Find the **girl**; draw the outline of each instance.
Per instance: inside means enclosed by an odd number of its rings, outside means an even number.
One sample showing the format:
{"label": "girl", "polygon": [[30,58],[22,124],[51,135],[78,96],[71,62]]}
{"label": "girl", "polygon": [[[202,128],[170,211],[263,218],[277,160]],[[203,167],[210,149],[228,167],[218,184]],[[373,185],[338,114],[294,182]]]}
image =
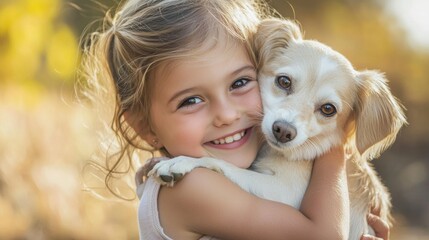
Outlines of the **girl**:
{"label": "girl", "polygon": [[[106,101],[103,94],[113,92],[115,101],[114,128],[122,148],[112,165],[108,157],[106,182],[118,172],[123,161],[132,157],[135,149],[157,151],[167,158],[182,155],[194,157],[210,156],[228,161],[240,167],[248,168],[255,158],[261,143],[261,137],[256,130],[257,122],[254,118],[262,111],[257,80],[255,55],[251,46],[252,36],[261,18],[271,15],[270,9],[257,0],[130,0],[122,5],[112,19],[108,17],[104,31],[93,33],[84,56],[85,73],[88,77],[89,93],[93,100]],[[140,239],[199,239],[213,237],[227,239],[343,239],[348,235],[349,215],[345,165],[342,149],[335,149],[330,153],[315,160],[311,182],[299,210],[286,205],[258,198],[242,190],[221,175],[206,169],[195,169],[172,188],[161,187],[150,178],[146,181],[139,209]]]}

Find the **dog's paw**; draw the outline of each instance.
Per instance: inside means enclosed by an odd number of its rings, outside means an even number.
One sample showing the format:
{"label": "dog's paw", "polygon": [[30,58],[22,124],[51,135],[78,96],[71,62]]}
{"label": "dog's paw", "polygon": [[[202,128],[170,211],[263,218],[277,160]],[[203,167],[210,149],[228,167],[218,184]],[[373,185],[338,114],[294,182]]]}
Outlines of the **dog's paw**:
{"label": "dog's paw", "polygon": [[200,158],[200,159],[182,156],[181,156],[165,161],[161,161],[155,165],[148,175],[154,178],[158,182],[162,185],[167,186],[173,186],[177,182],[181,180],[186,174],[190,172],[195,168],[202,167],[214,170],[214,171],[221,172],[220,169],[215,166],[217,160],[210,158]]}
{"label": "dog's paw", "polygon": [[180,181],[183,177],[186,174],[196,167],[197,167],[196,161],[198,161],[198,159],[187,157],[181,156],[166,161],[162,161],[156,164],[153,168],[148,175],[153,177],[162,185],[169,186],[173,186],[175,182]]}

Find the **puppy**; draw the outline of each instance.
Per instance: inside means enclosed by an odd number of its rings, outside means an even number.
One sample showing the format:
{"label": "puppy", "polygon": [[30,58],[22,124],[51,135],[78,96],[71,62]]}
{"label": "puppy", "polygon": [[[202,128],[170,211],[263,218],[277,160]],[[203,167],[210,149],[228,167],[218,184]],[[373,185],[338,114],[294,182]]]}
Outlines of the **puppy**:
{"label": "puppy", "polygon": [[331,148],[345,142],[347,151],[347,170],[351,209],[351,225],[349,239],[359,239],[363,233],[373,233],[366,221],[366,216],[372,207],[379,208],[383,220],[391,223],[390,211],[391,205],[389,193],[376,174],[369,161],[376,157],[392,144],[401,126],[406,122],[402,107],[392,95],[388,87],[384,75],[376,71],[356,71],[344,56],[319,42],[310,40],[304,40],[298,26],[289,20],[270,19],[262,22],[255,37],[255,48],[259,55],[259,80],[264,112],[261,129],[266,139],[266,143],[252,167],[254,171],[238,168],[226,162],[210,158],[197,159],[180,157],[158,163],[151,172],[162,184],[170,185],[174,183],[173,176],[184,174],[196,167],[203,167],[212,169],[223,174],[244,189],[260,197],[285,203],[298,209],[308,185],[312,168],[312,160],[326,152]]}

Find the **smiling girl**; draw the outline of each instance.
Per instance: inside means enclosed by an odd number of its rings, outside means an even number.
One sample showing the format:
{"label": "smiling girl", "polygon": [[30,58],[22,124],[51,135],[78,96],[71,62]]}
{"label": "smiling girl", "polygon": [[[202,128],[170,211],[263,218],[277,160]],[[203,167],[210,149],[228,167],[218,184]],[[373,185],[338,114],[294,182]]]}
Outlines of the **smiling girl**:
{"label": "smiling girl", "polygon": [[[256,116],[261,114],[261,103],[257,79],[256,60],[252,47],[252,37],[260,21],[269,11],[262,2],[255,0],[130,0],[122,4],[111,20],[107,19],[110,26],[92,35],[91,42],[85,53],[84,63],[90,86],[97,94],[102,86],[112,90],[115,98],[114,128],[123,147],[115,164],[107,164],[109,173],[107,179],[117,171],[121,163],[137,148],[149,151],[158,151],[167,158],[183,155],[194,157],[209,156],[225,160],[243,168],[248,168],[256,157],[262,139],[257,130],[258,122]],[[140,239],[206,239],[210,238],[233,239],[344,239],[348,235],[349,217],[347,185],[343,149],[334,149],[330,153],[315,160],[311,181],[299,210],[286,205],[262,199],[244,191],[223,176],[207,169],[197,169],[188,174],[172,188],[162,187],[151,178],[145,182],[139,210]]]}

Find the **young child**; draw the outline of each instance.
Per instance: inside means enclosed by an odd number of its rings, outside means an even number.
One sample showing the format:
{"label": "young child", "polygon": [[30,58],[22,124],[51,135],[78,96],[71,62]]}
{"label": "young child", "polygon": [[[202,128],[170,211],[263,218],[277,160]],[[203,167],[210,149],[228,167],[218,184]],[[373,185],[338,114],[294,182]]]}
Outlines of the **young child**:
{"label": "young child", "polygon": [[[265,4],[256,0],[129,0],[122,5],[103,31],[94,33],[84,55],[85,74],[89,77],[88,81],[89,93],[94,101],[110,101],[95,98],[113,91],[115,101],[114,128],[122,148],[116,162],[106,164],[109,171],[106,181],[116,173],[123,161],[130,160],[135,149],[160,152],[162,156],[172,157],[183,155],[194,157],[210,156],[224,160],[247,169],[255,158],[262,139],[257,130],[261,106],[254,53],[251,46],[252,36],[261,18],[271,15]],[[244,191],[221,175],[207,169],[197,169],[188,174],[172,188],[162,187],[151,179],[146,180],[139,209],[140,239],[208,239],[212,236],[223,239],[344,239],[348,235],[349,217],[347,186],[343,151],[340,147],[315,160],[310,184],[299,210],[283,204],[261,199]],[[389,230],[371,214],[382,236]]]}

